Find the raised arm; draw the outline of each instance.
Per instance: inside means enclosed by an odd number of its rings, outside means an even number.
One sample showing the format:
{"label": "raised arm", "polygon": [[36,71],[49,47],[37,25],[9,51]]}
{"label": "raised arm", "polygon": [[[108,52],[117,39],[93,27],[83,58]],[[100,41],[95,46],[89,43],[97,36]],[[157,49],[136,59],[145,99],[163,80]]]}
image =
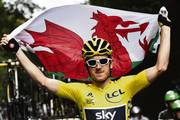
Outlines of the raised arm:
{"label": "raised arm", "polygon": [[[18,59],[24,68],[32,78],[34,80],[39,83],[43,86],[44,86],[48,89],[53,92],[56,92],[58,89],[58,84],[59,84],[58,80],[51,79],[45,76],[38,68],[35,64],[33,64],[23,52],[21,49],[22,48],[19,48],[16,53],[16,55]],[[9,41],[6,34],[2,37],[1,42],[0,44],[3,45],[7,45]]]}
{"label": "raised arm", "polygon": [[167,16],[168,14],[167,10],[165,8],[161,8],[160,12],[160,16],[162,14],[164,15],[158,17],[162,17],[164,18],[160,19],[159,20],[161,28],[160,39],[160,46],[159,48],[157,60],[155,65],[154,66],[147,69],[146,69],[148,80],[151,82],[153,82],[157,76],[158,76],[165,71],[166,71],[169,63],[170,49],[170,22]]}

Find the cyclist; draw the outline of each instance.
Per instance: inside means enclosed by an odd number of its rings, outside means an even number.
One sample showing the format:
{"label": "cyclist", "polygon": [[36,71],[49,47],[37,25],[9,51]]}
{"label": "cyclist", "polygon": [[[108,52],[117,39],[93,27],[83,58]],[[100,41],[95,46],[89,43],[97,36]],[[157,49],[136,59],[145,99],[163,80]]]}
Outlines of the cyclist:
{"label": "cyclist", "polygon": [[171,119],[173,119],[173,114],[171,104],[172,106],[173,101],[180,99],[180,97],[177,91],[173,90],[168,90],[165,94],[164,96],[164,100],[166,105],[166,109],[160,112],[158,116],[158,120]]}
{"label": "cyclist", "polygon": [[172,102],[174,103],[171,104],[171,108],[173,113],[174,120],[180,120],[180,100],[176,100]]}
{"label": "cyclist", "polygon": [[[126,76],[122,77],[116,81],[111,81],[110,75],[113,62],[111,55],[112,52],[110,44],[106,41],[100,38],[94,38],[90,41],[86,41],[82,50],[83,56],[86,62],[87,69],[92,79],[92,84],[78,83],[66,83],[53,79],[47,78],[26,56],[20,48],[15,47],[14,51],[16,51],[16,55],[19,60],[24,68],[34,80],[38,82],[45,87],[59,96],[68,98],[76,102],[79,108],[82,118],[86,120],[96,120],[100,119],[117,120],[122,119],[120,120],[125,120],[129,119],[129,115],[130,109],[128,106],[130,103],[133,96],[139,91],[151,83],[162,73],[166,70],[169,62],[170,46],[170,22],[167,16],[167,11],[164,7],[160,11],[159,20],[161,27],[161,38],[160,40],[161,44],[159,49],[157,61],[155,65],[151,67],[144,70],[136,75]],[[9,40],[5,34],[1,41],[1,44],[4,45],[10,49],[9,45],[12,40]]]}

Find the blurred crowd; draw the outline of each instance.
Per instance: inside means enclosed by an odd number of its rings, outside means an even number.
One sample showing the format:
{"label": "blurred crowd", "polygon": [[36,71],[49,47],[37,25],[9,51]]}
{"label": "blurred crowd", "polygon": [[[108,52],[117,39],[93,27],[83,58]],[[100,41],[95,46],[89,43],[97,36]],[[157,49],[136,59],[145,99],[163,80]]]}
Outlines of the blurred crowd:
{"label": "blurred crowd", "polygon": [[[176,90],[169,90],[165,93],[164,97],[165,109],[159,112],[158,116],[157,117],[158,120],[180,120],[180,96],[178,91]],[[140,107],[138,106],[133,106],[131,109],[131,116],[130,120],[150,120],[150,119],[142,114],[142,111]]]}

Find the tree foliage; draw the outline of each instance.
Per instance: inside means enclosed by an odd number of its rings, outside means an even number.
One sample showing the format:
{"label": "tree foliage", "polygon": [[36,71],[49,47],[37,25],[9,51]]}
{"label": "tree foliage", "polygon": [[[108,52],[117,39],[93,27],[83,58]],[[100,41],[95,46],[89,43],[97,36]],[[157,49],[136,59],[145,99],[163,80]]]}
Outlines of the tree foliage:
{"label": "tree foliage", "polygon": [[10,32],[25,21],[29,18],[30,18],[35,9],[42,9],[39,6],[31,2],[31,0],[18,0],[12,3],[13,2],[4,2],[1,0],[0,1],[0,17],[1,15],[0,22],[1,23],[0,26],[1,30],[0,31],[0,35],[1,37],[3,33],[8,33]]}
{"label": "tree foliage", "polygon": [[[29,0],[17,0],[13,2],[4,2],[1,0],[0,1],[0,19],[0,36],[1,38],[4,33],[9,33],[14,29],[31,17],[34,11],[34,10],[41,9],[43,9],[39,7],[39,6],[31,2],[33,1]],[[13,55],[9,55],[1,50],[0,55],[0,61],[5,60],[3,59],[8,58],[12,56]]]}
{"label": "tree foliage", "polygon": [[[0,29],[0,36],[1,38],[3,34],[6,33],[8,34],[9,33],[14,29],[31,17],[32,17],[32,13],[37,9],[42,9],[39,6],[31,2],[31,0],[17,0],[14,2],[4,2],[1,0],[0,1]],[[15,56],[0,49],[0,62],[1,62],[10,58],[13,59],[15,59]],[[0,68],[0,84],[3,80],[6,72],[6,68]],[[2,89],[2,85],[0,85],[0,94],[1,94]],[[1,99],[2,95],[0,95],[0,99]]]}

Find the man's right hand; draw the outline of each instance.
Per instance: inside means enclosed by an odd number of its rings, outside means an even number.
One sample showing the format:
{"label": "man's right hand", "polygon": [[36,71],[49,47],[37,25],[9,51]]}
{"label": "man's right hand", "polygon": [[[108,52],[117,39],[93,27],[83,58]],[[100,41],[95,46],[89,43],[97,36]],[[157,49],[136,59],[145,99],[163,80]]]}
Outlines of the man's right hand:
{"label": "man's right hand", "polygon": [[16,53],[19,49],[19,45],[17,41],[13,38],[12,39],[8,39],[7,33],[6,35],[5,33],[1,39],[0,45],[6,50],[10,52],[15,52]]}

